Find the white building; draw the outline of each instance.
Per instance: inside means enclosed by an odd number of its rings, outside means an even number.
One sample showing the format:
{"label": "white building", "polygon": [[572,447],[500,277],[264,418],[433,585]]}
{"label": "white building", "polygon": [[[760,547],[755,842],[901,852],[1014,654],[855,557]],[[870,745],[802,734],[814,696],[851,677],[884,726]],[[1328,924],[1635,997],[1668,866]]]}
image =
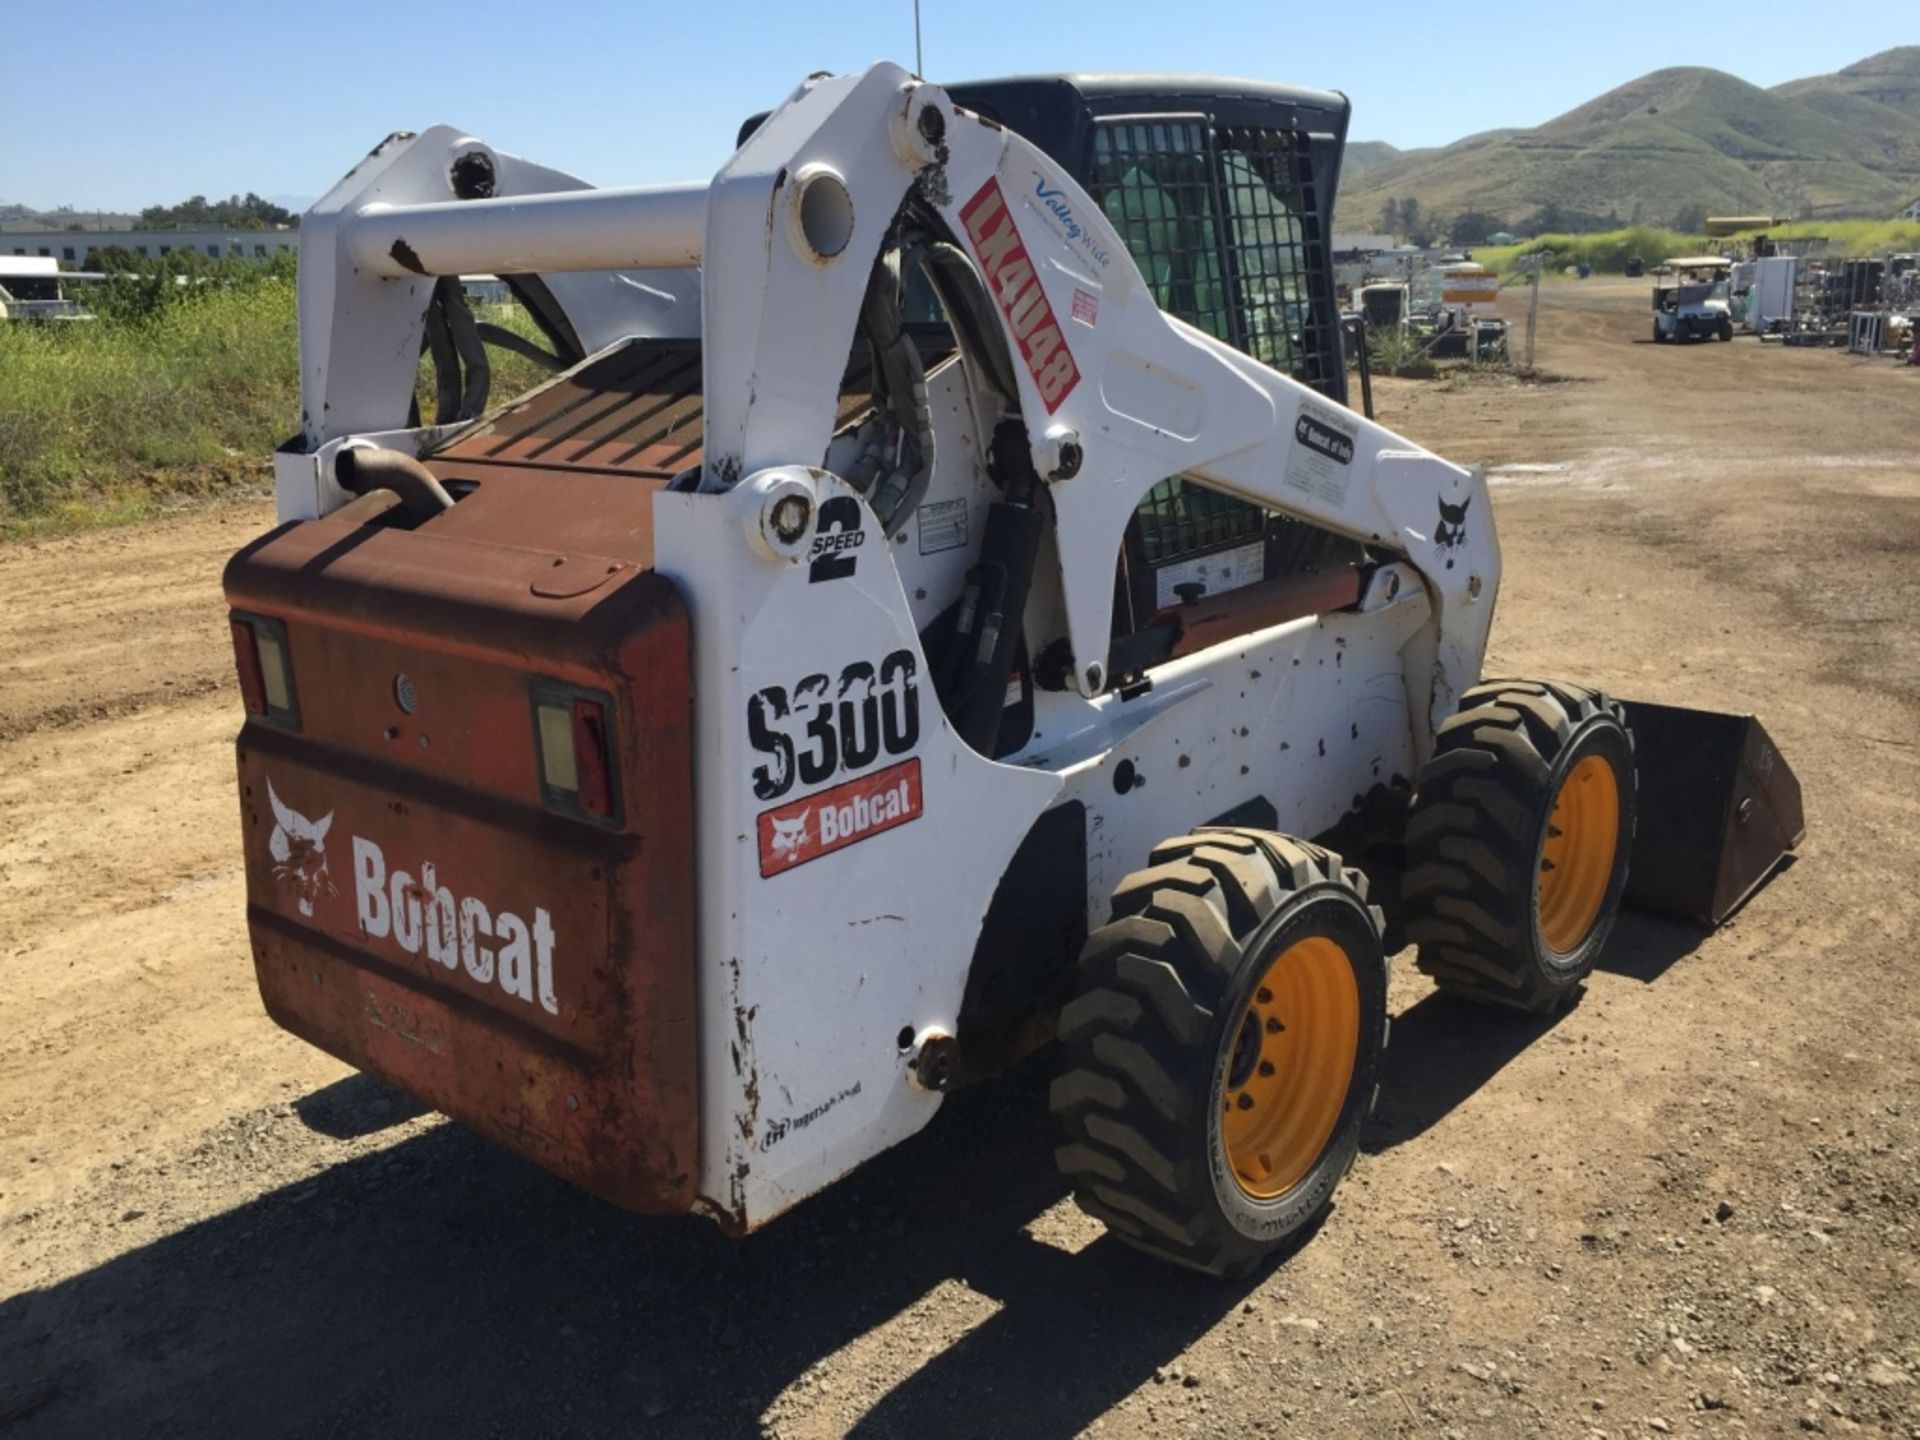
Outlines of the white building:
{"label": "white building", "polygon": [[263,259],[280,252],[298,252],[298,229],[251,230],[219,228],[167,230],[0,230],[0,255],[48,257],[75,265],[83,264],[89,251],[115,244],[145,258],[157,258],[184,249],[215,259],[238,258]]}

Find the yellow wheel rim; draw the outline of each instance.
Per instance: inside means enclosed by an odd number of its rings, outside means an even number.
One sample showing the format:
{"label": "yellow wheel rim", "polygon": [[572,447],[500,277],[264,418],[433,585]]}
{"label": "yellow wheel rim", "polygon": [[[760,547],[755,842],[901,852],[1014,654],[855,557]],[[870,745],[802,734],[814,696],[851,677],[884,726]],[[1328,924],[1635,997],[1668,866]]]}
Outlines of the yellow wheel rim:
{"label": "yellow wheel rim", "polygon": [[1618,784],[1613,768],[1603,756],[1594,753],[1579,761],[1566,775],[1554,800],[1540,862],[1536,902],[1540,933],[1546,946],[1556,954],[1570,954],[1587,938],[1599,916],[1612,876],[1619,838],[1620,804]]}
{"label": "yellow wheel rim", "polygon": [[1344,1109],[1358,1052],[1360,1000],[1351,962],[1342,945],[1323,935],[1296,941],[1271,962],[1255,986],[1239,1025],[1228,1036],[1221,1131],[1227,1162],[1244,1192],[1257,1199],[1274,1199],[1299,1182],[1320,1157]]}

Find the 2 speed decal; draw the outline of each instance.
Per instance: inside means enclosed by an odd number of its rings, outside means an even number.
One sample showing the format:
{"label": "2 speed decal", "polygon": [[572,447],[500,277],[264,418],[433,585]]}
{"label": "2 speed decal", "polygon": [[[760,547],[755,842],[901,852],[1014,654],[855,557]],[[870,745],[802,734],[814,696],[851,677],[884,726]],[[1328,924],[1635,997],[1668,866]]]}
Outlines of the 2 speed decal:
{"label": "2 speed decal", "polygon": [[854,576],[856,571],[857,552],[865,538],[861,523],[860,504],[854,497],[841,495],[828,498],[819,507],[816,529],[809,551],[809,584]]}
{"label": "2 speed decal", "polygon": [[997,179],[991,176],[959,212],[962,224],[1048,413],[1052,414],[1079,382],[1079,372],[1035,268],[1022,241]]}
{"label": "2 speed decal", "polygon": [[904,649],[890,653],[877,664],[859,660],[844,667],[836,680],[824,673],[808,675],[790,687],[773,685],[756,692],[747,703],[748,738],[754,750],[764,757],[750,772],[755,796],[763,802],[781,798],[797,784],[812,786],[827,782],[843,771],[863,769],[882,756],[899,757],[915,749],[919,736],[918,665],[912,652]]}

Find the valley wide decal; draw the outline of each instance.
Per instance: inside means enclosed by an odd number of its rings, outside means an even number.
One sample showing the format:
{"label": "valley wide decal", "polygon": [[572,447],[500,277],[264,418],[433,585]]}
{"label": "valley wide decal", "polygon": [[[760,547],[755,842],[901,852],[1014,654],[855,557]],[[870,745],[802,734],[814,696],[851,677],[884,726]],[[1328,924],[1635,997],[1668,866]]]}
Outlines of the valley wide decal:
{"label": "valley wide decal", "polygon": [[1022,241],[997,178],[991,176],[960,211],[961,221],[999,306],[1018,343],[1019,350],[1049,414],[1053,413],[1076,386],[1081,376],[1034,265]]}
{"label": "valley wide decal", "polygon": [[918,818],[923,810],[920,763],[917,757],[760,813],[757,820],[760,872],[765,879]]}

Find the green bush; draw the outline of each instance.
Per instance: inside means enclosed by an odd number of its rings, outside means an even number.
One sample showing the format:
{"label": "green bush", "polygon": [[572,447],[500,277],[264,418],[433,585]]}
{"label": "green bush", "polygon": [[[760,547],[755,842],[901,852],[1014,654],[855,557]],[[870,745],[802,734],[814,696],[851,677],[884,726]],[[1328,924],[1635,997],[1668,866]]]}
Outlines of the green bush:
{"label": "green bush", "polygon": [[1719,253],[1723,247],[1734,246],[1750,251],[1756,238],[1762,234],[1775,239],[1822,237],[1830,242],[1830,254],[1849,257],[1870,256],[1894,250],[1920,249],[1920,222],[1897,221],[1835,220],[1792,223],[1722,239],[1639,225],[1593,234],[1547,234],[1510,246],[1478,248],[1474,259],[1512,280],[1523,273],[1518,262],[1524,257],[1551,251],[1546,273],[1553,274],[1585,260],[1597,274],[1621,274],[1628,257],[1639,256],[1649,268],[1680,255]]}
{"label": "green bush", "polygon": [[1547,273],[1556,273],[1567,266],[1587,262],[1596,274],[1623,274],[1627,259],[1638,256],[1650,267],[1676,256],[1702,253],[1712,248],[1704,237],[1640,224],[1612,231],[1584,234],[1547,234],[1510,246],[1482,248],[1474,252],[1476,260],[1510,279],[1522,274],[1520,259],[1548,252]]}
{"label": "green bush", "polygon": [[172,274],[156,271],[95,287],[86,297],[97,318],[63,323],[0,322],[0,533],[13,534],[141,513],[170,494],[206,492],[246,480],[265,481],[271,448],[297,426],[298,402],[295,304],[292,280],[270,272],[240,283],[175,284]]}
{"label": "green bush", "polygon": [[[80,291],[95,319],[48,323],[0,322],[0,537],[140,517],[172,498],[270,482],[272,450],[299,427],[296,297],[291,256],[285,262],[221,262],[192,256],[174,257]],[[490,349],[494,405],[546,379],[545,372],[522,356]],[[546,344],[518,306],[487,307],[480,317]],[[431,417],[434,392],[428,362],[422,361],[423,410]]]}
{"label": "green bush", "polygon": [[1847,257],[1868,257],[1894,251],[1920,250],[1920,221],[1833,220],[1796,222],[1771,228],[1763,232],[1751,232],[1734,238],[1748,246],[1759,233],[1775,239],[1826,238],[1829,242],[1829,253]]}
{"label": "green bush", "polygon": [[1370,368],[1376,373],[1404,378],[1429,379],[1437,375],[1439,367],[1426,351],[1425,343],[1410,331],[1387,329],[1370,333],[1367,344]]}

